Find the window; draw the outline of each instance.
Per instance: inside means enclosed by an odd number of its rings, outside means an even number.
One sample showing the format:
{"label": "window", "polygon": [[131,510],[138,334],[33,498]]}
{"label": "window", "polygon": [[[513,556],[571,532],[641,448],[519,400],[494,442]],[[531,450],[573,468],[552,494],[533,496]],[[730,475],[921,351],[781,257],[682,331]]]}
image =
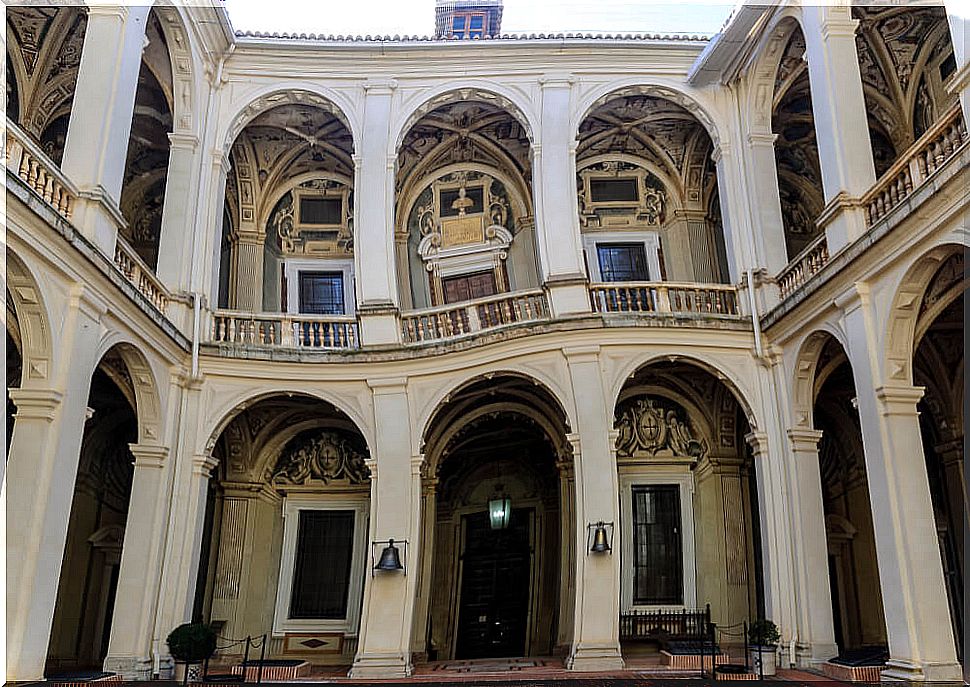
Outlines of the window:
{"label": "window", "polygon": [[444,295],[444,300],[446,304],[483,298],[497,294],[496,283],[494,272],[481,272],[472,274],[459,276],[443,279],[442,284]]}
{"label": "window", "polygon": [[633,487],[633,547],[634,569],[633,600],[634,605],[680,605],[684,603],[683,559],[681,533],[681,512],[679,487],[675,485],[654,485]]}
{"label": "window", "polygon": [[463,38],[481,38],[485,30],[485,17],[484,13],[466,13],[454,15],[452,19],[452,35]]}
{"label": "window", "polygon": [[300,271],[299,276],[299,312],[303,314],[313,314],[336,315],[345,314],[343,272],[322,272]]}
{"label": "window", "polygon": [[355,512],[351,510],[300,510],[289,615],[290,619],[344,619],[347,614],[352,556]]}
{"label": "window", "polygon": [[616,282],[649,281],[645,248],[643,243],[617,244],[597,244],[597,253],[601,279],[605,282]]}
{"label": "window", "polygon": [[300,196],[300,215],[299,220],[300,224],[323,226],[339,226],[342,222],[342,199],[312,196]]}
{"label": "window", "polygon": [[595,203],[605,203],[628,202],[635,204],[639,203],[638,178],[599,178],[590,179],[590,198]]}

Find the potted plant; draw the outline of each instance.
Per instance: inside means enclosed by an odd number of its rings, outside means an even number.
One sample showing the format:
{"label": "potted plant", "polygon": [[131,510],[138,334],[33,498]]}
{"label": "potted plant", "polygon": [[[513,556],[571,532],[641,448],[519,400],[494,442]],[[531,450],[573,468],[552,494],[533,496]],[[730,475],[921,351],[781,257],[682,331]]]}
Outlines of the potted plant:
{"label": "potted plant", "polygon": [[748,629],[749,655],[753,672],[759,675],[774,676],[776,672],[777,658],[777,644],[780,639],[780,634],[776,625],[770,620],[760,619],[752,622]]}
{"label": "potted plant", "polygon": [[209,625],[202,623],[184,623],[173,630],[168,636],[166,641],[169,651],[175,662],[176,670],[176,679],[185,684],[191,676],[191,666],[197,666],[211,657],[216,648],[216,634]]}

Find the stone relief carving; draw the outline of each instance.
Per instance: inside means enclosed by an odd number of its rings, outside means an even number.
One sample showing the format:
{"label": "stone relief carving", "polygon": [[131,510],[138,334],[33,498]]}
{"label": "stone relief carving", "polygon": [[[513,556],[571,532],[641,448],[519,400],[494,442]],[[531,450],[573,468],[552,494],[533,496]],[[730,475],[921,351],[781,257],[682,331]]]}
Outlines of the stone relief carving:
{"label": "stone relief carving", "polygon": [[326,484],[338,480],[345,480],[352,484],[361,484],[369,480],[370,473],[365,463],[365,456],[346,439],[334,432],[321,432],[292,442],[285,448],[272,473],[270,480],[275,485],[303,485],[318,480]]}
{"label": "stone relief carving", "polygon": [[619,431],[615,446],[619,457],[629,457],[645,454],[656,456],[664,455],[697,460],[706,455],[709,449],[706,440],[695,438],[685,411],[671,403],[648,397],[641,397],[628,407],[615,422],[614,427]]}

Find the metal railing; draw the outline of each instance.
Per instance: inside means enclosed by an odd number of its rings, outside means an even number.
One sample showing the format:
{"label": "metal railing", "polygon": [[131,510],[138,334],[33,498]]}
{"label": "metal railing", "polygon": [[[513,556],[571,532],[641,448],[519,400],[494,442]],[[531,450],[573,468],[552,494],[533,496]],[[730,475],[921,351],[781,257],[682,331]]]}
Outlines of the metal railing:
{"label": "metal railing", "polygon": [[280,313],[253,313],[225,310],[212,311],[209,332],[209,341],[213,343],[224,343],[270,347],[334,349],[355,349],[359,347],[359,335],[357,320],[351,316],[322,316]]}
{"label": "metal railing", "polygon": [[861,199],[865,209],[867,226],[872,226],[912,195],[932,174],[960,151],[970,140],[959,102],[918,139],[876,183]]}
{"label": "metal railing", "polygon": [[823,232],[794,258],[777,277],[781,296],[785,298],[796,290],[815,274],[822,269],[829,259],[826,236]]}
{"label": "metal railing", "polygon": [[515,323],[538,321],[550,318],[550,312],[546,295],[541,289],[502,294],[472,302],[404,312],[401,316],[402,341],[407,344],[447,339]]}
{"label": "metal railing", "polygon": [[7,120],[7,125],[4,156],[6,167],[18,177],[66,220],[70,220],[78,194],[76,187],[72,184],[56,165],[26,133],[11,121]]}
{"label": "metal railing", "polygon": [[164,313],[171,298],[169,292],[153,272],[130,245],[119,235],[116,240],[114,263],[119,270],[134,287],[161,312]]}
{"label": "metal railing", "polygon": [[694,314],[739,316],[737,290],[735,286],[722,284],[694,284],[663,282],[617,282],[590,284],[589,289],[591,306],[596,313],[627,312],[669,314]]}

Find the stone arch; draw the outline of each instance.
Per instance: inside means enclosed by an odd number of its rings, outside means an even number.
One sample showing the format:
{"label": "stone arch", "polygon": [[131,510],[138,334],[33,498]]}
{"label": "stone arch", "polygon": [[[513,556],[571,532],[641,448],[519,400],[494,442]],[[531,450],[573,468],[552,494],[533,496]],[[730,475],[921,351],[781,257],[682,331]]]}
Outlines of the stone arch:
{"label": "stone arch", "polygon": [[388,151],[389,158],[396,156],[409,130],[425,115],[440,107],[460,101],[478,100],[495,106],[506,111],[514,117],[525,127],[529,140],[534,144],[539,118],[526,95],[514,89],[489,80],[479,79],[472,79],[459,82],[448,82],[428,91],[419,94],[401,105],[402,114],[391,126],[391,146]]}
{"label": "stone arch", "polygon": [[241,105],[234,106],[223,136],[216,138],[221,141],[222,150],[227,154],[244,128],[259,115],[276,107],[291,104],[311,105],[320,108],[336,117],[350,132],[356,147],[362,125],[353,104],[346,95],[338,91],[307,82],[298,82],[281,88],[278,84],[271,84],[246,95]]}
{"label": "stone arch", "polygon": [[793,421],[796,427],[809,428],[813,427],[813,411],[816,393],[816,374],[822,350],[827,342],[833,338],[846,351],[845,342],[842,334],[837,328],[826,324],[806,335],[798,345],[798,353],[795,359],[792,383],[792,401]]}
{"label": "stone arch", "polygon": [[[916,259],[906,271],[896,287],[894,296],[887,314],[886,327],[884,331],[885,341],[884,379],[897,383],[913,384],[913,357],[918,338],[921,309],[926,291],[932,279],[945,260],[955,253],[966,249],[965,245],[946,243],[932,248]],[[966,288],[967,283],[966,278],[946,295],[948,304]]]}
{"label": "stone arch", "polygon": [[342,174],[324,171],[309,171],[287,179],[285,183],[278,184],[270,195],[263,200],[259,209],[257,226],[266,227],[278,203],[288,193],[292,192],[305,182],[317,179],[325,179],[337,181],[351,188],[354,186],[353,179]]}
{"label": "stone arch", "polygon": [[[631,164],[644,168],[659,179],[667,188],[677,188],[682,185],[681,180],[671,177],[668,170],[663,170],[652,161],[638,156],[620,153],[607,153],[588,157],[578,162],[576,169],[577,173],[589,167],[608,160],[614,160]],[[676,210],[682,208],[682,198],[678,195],[672,195],[667,199],[672,209]]]}
{"label": "stone arch", "polygon": [[578,138],[579,128],[585,119],[598,107],[615,98],[638,95],[649,96],[670,101],[684,108],[698,120],[710,136],[714,149],[718,148],[722,139],[715,120],[704,106],[692,95],[686,93],[675,85],[662,81],[652,83],[646,82],[643,77],[630,77],[605,84],[591,91],[581,99],[570,121],[570,130],[575,133],[574,138]]}
{"label": "stone arch", "polygon": [[770,134],[772,114],[774,107],[774,83],[786,47],[793,32],[801,27],[801,22],[794,9],[787,9],[780,12],[769,27],[764,32],[764,36],[755,50],[757,57],[748,70],[749,86],[747,90],[747,111],[755,125],[761,133]]}
{"label": "stone arch", "polygon": [[131,339],[115,332],[104,338],[99,346],[98,363],[95,367],[101,366],[107,356],[115,351],[123,362],[130,382],[130,388],[134,397],[134,409],[138,426],[138,443],[142,445],[158,445],[161,441],[163,426],[162,404],[156,376],[149,361],[143,352]]}
{"label": "stone arch", "polygon": [[200,70],[196,68],[198,57],[181,6],[171,0],[156,0],[153,8],[159,18],[161,27],[166,39],[171,66],[173,85],[172,101],[173,111],[173,129],[175,133],[191,133],[197,129],[197,123],[194,118],[195,104],[199,102],[198,87]]}
{"label": "stone arch", "polygon": [[376,455],[375,449],[376,443],[372,425],[363,417],[359,411],[342,402],[338,395],[317,389],[298,389],[291,385],[280,384],[272,388],[265,388],[255,391],[250,391],[234,396],[216,408],[207,418],[217,418],[208,431],[204,428],[200,435],[204,440],[197,452],[208,456],[212,456],[212,451],[221,434],[242,411],[255,405],[261,401],[282,396],[298,396],[328,403],[351,420],[364,439],[371,455]]}
{"label": "stone arch", "polygon": [[51,374],[54,361],[49,311],[45,304],[42,291],[31,271],[20,257],[8,248],[6,253],[7,261],[7,292],[12,300],[20,333],[23,364],[23,376],[21,386],[32,384],[42,384],[48,380]]}
{"label": "stone arch", "polygon": [[616,408],[627,380],[641,370],[657,362],[682,362],[698,368],[712,375],[729,390],[744,413],[752,432],[765,426],[765,422],[760,422],[752,404],[749,399],[751,392],[745,392],[739,378],[731,372],[724,369],[724,366],[702,354],[695,353],[687,354],[674,354],[653,352],[632,358],[619,370],[619,374],[610,382],[611,386],[608,390],[609,408]]}
{"label": "stone arch", "polygon": [[452,397],[463,389],[480,380],[501,376],[516,377],[527,380],[539,387],[556,402],[565,419],[567,428],[576,427],[571,403],[565,399],[572,399],[565,389],[559,388],[555,381],[535,370],[522,368],[512,365],[499,365],[494,369],[471,372],[456,382],[451,382],[439,388],[425,405],[414,426],[422,429],[418,439],[422,444],[440,412],[445,407]]}

